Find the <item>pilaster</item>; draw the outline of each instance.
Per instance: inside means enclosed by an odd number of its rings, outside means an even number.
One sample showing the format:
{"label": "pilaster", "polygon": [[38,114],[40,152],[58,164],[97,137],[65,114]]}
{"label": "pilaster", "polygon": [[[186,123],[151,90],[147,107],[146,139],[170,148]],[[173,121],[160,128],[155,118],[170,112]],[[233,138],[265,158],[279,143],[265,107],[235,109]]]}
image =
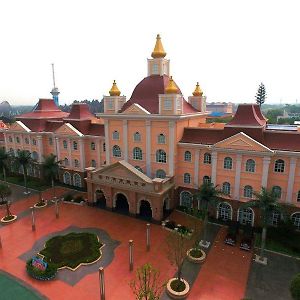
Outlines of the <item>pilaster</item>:
{"label": "pilaster", "polygon": [[218,156],[216,151],[213,151],[211,157],[212,157],[211,166],[212,169],[211,174],[211,181],[213,185],[216,185],[216,181],[217,169],[217,156]]}
{"label": "pilaster", "polygon": [[297,160],[295,157],[291,157],[290,160],[289,172],[288,183],[287,191],[286,202],[288,203],[292,203],[293,191],[295,177],[295,173]]}
{"label": "pilaster", "polygon": [[198,149],[195,150],[194,165],[194,187],[197,188],[199,187],[199,166],[200,150]]}
{"label": "pilaster", "polygon": [[262,177],[261,186],[265,188],[267,188],[268,179],[269,167],[271,159],[270,157],[264,157],[263,160],[263,168]]}
{"label": "pilaster", "polygon": [[146,172],[147,176],[151,178],[152,177],[151,174],[151,121],[147,120],[146,121]]}
{"label": "pilaster", "polygon": [[170,121],[169,124],[169,153],[167,163],[168,161],[169,167],[169,175],[172,176],[174,175],[174,158],[175,140],[175,123],[174,121]]}
{"label": "pilaster", "polygon": [[84,141],[83,139],[79,139],[79,143],[80,155],[80,160],[81,162],[80,167],[83,173],[84,171],[86,166],[85,161]]}
{"label": "pilaster", "polygon": [[110,150],[109,135],[108,120],[104,120],[105,137],[106,153],[106,165],[109,165],[110,163]]}
{"label": "pilaster", "polygon": [[235,200],[239,200],[240,198],[240,182],[241,170],[242,156],[241,154],[237,154],[236,157],[236,165],[235,176],[234,193],[234,198]]}
{"label": "pilaster", "polygon": [[123,120],[123,141],[124,155],[124,159],[127,163],[128,161],[128,122],[127,120]]}
{"label": "pilaster", "polygon": [[44,153],[43,152],[43,143],[42,136],[37,136],[38,150],[39,154],[38,158],[39,156],[38,162],[40,163],[42,162]]}

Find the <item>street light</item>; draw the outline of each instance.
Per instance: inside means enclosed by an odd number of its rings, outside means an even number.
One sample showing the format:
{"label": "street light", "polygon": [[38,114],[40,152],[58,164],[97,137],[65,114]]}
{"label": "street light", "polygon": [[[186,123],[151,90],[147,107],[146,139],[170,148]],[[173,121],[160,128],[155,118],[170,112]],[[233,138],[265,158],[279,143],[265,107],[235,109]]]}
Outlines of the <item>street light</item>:
{"label": "street light", "polygon": [[31,211],[32,219],[32,231],[35,231],[36,229],[35,222],[35,218],[34,207],[30,207]]}
{"label": "street light", "polygon": [[105,288],[104,273],[104,269],[105,268],[101,267],[99,269],[99,276],[100,292],[100,298],[101,300],[105,300]]}
{"label": "street light", "polygon": [[150,225],[151,224],[147,223],[146,234],[146,247],[147,251],[150,251]]}
{"label": "street light", "polygon": [[58,201],[56,197],[55,202],[55,209],[56,217],[58,220],[59,216],[59,210]]}
{"label": "street light", "polygon": [[133,269],[133,240],[129,240],[129,270],[132,271]]}

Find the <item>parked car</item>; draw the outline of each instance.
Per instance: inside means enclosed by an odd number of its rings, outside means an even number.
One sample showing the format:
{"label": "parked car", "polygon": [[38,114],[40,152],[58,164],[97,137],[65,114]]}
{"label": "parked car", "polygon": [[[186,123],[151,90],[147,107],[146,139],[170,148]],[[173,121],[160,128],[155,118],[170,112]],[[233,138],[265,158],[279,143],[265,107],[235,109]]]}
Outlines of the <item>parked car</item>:
{"label": "parked car", "polygon": [[239,227],[239,223],[237,222],[231,222],[228,228],[228,232],[225,238],[224,242],[229,245],[234,246],[236,243]]}
{"label": "parked car", "polygon": [[244,230],[240,244],[240,249],[248,251],[250,251],[252,247],[253,235],[253,228],[250,226],[246,226]]}

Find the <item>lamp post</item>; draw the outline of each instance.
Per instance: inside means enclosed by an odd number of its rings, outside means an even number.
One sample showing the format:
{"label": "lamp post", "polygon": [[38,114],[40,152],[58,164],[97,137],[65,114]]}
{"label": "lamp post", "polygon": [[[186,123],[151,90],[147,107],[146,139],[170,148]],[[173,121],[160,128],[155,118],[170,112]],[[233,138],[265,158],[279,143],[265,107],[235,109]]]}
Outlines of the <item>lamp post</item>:
{"label": "lamp post", "polygon": [[150,251],[150,225],[151,224],[147,223],[146,232],[146,247],[147,251]]}
{"label": "lamp post", "polygon": [[101,267],[99,269],[99,276],[100,292],[100,298],[101,300],[105,300],[105,288],[104,273],[104,269],[105,268]]}
{"label": "lamp post", "polygon": [[133,269],[133,240],[129,240],[129,270],[132,271]]}
{"label": "lamp post", "polygon": [[2,244],[1,235],[0,238],[0,250],[2,248]]}
{"label": "lamp post", "polygon": [[34,207],[30,207],[31,211],[32,219],[32,231],[35,231],[36,230],[35,221],[35,214]]}
{"label": "lamp post", "polygon": [[59,210],[58,201],[56,197],[55,199],[55,212],[57,220],[59,217]]}

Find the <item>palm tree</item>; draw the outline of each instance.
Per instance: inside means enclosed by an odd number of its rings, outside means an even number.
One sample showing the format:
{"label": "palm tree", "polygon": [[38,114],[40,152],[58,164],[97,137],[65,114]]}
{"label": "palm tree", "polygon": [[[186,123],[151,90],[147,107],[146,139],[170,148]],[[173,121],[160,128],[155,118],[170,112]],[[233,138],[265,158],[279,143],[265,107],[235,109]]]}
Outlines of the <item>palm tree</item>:
{"label": "palm tree", "polygon": [[225,194],[216,187],[218,186],[214,186],[211,182],[204,182],[199,188],[197,193],[193,196],[195,200],[199,202],[200,200],[200,207],[203,211],[203,239],[204,243],[208,244],[207,240],[206,242],[207,236],[207,230],[208,218],[209,212],[211,208],[216,208],[218,204],[220,201],[220,196]]}
{"label": "palm tree", "polygon": [[7,181],[6,176],[6,170],[7,164],[6,166],[9,156],[10,155],[6,152],[5,148],[0,148],[0,168],[2,167],[3,174],[3,178],[5,182]]}
{"label": "palm tree", "polygon": [[0,187],[0,196],[2,201],[1,202],[6,204],[7,217],[8,216],[12,215],[11,214],[10,210],[9,209],[9,202],[8,200],[4,200],[4,198],[10,196],[12,192],[10,188],[7,184],[2,184],[1,182]]}
{"label": "palm tree", "polygon": [[260,257],[263,258],[266,243],[267,229],[269,222],[271,216],[274,211],[279,211],[284,217],[284,212],[285,210],[283,205],[278,202],[279,198],[275,190],[268,190],[263,187],[259,193],[255,192],[253,193],[256,199],[250,201],[244,204],[242,208],[256,208],[259,210],[261,218],[262,233],[261,238],[261,244]]}
{"label": "palm tree", "polygon": [[57,156],[53,154],[50,154],[50,155],[44,158],[44,163],[43,161],[42,167],[44,174],[45,177],[51,180],[51,184],[53,189],[54,197],[54,198],[56,197],[55,184],[55,178],[57,177],[59,170],[59,165],[61,162],[62,161],[57,161]]}
{"label": "palm tree", "polygon": [[27,168],[31,163],[32,165],[33,160],[32,160],[30,152],[26,150],[22,150],[18,151],[16,156],[14,158],[14,162],[18,170],[21,166],[24,178],[25,193],[28,194],[27,179]]}

